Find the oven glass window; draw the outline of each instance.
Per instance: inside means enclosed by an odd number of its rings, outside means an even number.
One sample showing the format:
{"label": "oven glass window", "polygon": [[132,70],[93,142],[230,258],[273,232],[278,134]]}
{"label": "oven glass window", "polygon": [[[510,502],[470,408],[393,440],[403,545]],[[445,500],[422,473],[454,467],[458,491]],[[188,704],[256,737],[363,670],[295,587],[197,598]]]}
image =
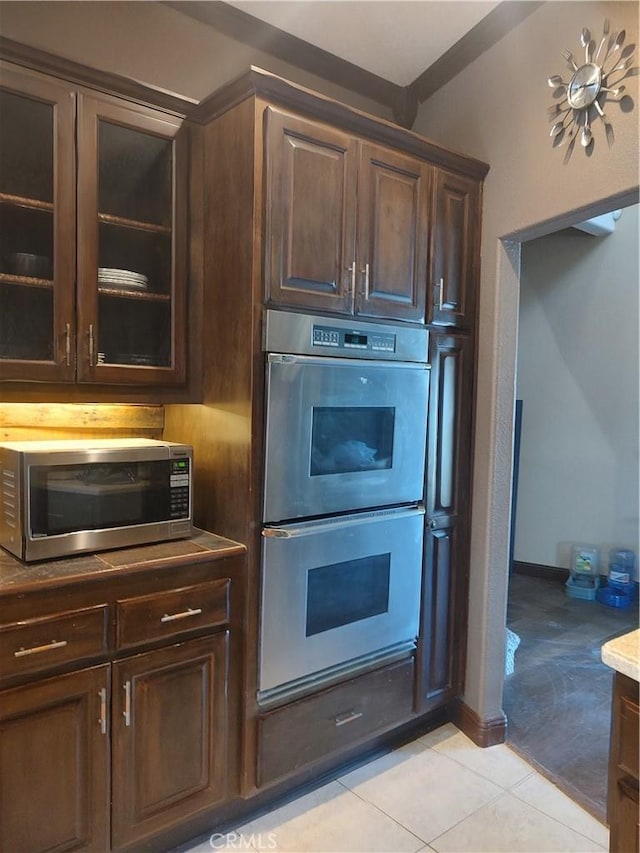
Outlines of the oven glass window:
{"label": "oven glass window", "polygon": [[312,636],[351,623],[388,612],[389,606],[390,552],[323,566],[308,571],[306,636]]}
{"label": "oven glass window", "polygon": [[394,407],[314,407],[312,417],[311,476],[392,468],[395,411]]}
{"label": "oven glass window", "polygon": [[35,537],[61,534],[83,530],[92,530],[164,521],[171,518],[170,495],[170,459],[157,461],[122,463],[95,463],[49,466],[32,466],[30,470],[30,509],[31,535]]}

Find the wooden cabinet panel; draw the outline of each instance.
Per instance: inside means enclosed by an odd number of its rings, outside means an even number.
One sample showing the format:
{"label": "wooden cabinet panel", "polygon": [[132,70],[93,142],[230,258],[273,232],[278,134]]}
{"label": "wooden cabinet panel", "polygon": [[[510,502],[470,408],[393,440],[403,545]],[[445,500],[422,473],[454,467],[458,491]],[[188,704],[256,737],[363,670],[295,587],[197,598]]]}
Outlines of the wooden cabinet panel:
{"label": "wooden cabinet panel", "polygon": [[356,314],[375,317],[386,317],[423,322],[425,314],[425,292],[428,232],[428,212],[430,168],[422,161],[380,146],[362,144],[358,185],[358,286],[356,292]]}
{"label": "wooden cabinet panel", "polygon": [[608,785],[607,817],[610,827],[610,853],[638,853],[640,846],[640,828],[638,762],[638,745],[639,741],[638,724],[640,717],[640,703],[638,682],[617,671],[614,678],[612,698],[612,715]]}
{"label": "wooden cabinet panel", "polygon": [[619,708],[620,716],[620,734],[618,748],[618,767],[626,773],[638,779],[639,775],[639,746],[640,724],[640,708],[637,702],[631,696],[621,696]]}
{"label": "wooden cabinet panel", "polygon": [[259,719],[258,784],[263,785],[341,749],[346,748],[371,735],[407,720],[411,714],[413,699],[414,661],[409,659],[355,678],[349,681],[267,713]]}
{"label": "wooden cabinet panel", "polygon": [[269,302],[292,307],[424,322],[428,227],[430,167],[423,161],[382,146],[369,144],[330,126],[278,112],[269,106],[266,112],[266,199],[265,203],[266,293]]}
{"label": "wooden cabinet panel", "polygon": [[430,335],[430,350],[431,376],[429,404],[427,449],[426,492],[425,508],[427,518],[464,514],[469,504],[469,488],[471,472],[471,437],[473,366],[473,342],[468,336],[460,335],[442,334],[433,331]]}
{"label": "wooden cabinet panel", "polygon": [[222,579],[208,583],[122,600],[117,603],[117,633],[116,644],[119,650],[168,638],[183,633],[224,625],[229,621],[229,601],[230,579]]}
{"label": "wooden cabinet panel", "polygon": [[350,312],[352,303],[352,281],[355,259],[356,141],[346,134],[322,124],[302,119],[268,108],[266,112],[266,185],[265,233],[266,259],[266,296],[269,301],[295,307]]}
{"label": "wooden cabinet panel", "polygon": [[421,625],[418,659],[418,708],[424,711],[442,704],[458,694],[462,683],[466,640],[466,593],[468,573],[468,548],[472,439],[473,342],[468,335],[430,332],[431,381],[429,401],[425,503],[425,539]]}
{"label": "wooden cabinet panel", "polygon": [[3,118],[0,140],[0,380],[152,385],[184,383],[186,375],[186,211],[189,162],[187,128],[181,116],[123,98],[101,94],[3,61],[0,106]]}
{"label": "wooden cabinet panel", "polygon": [[14,853],[33,853],[37,851],[64,850],[103,851],[108,848],[109,774],[109,740],[105,716],[109,687],[109,665],[105,665],[2,692],[0,699],[0,849]]}
{"label": "wooden cabinet panel", "polygon": [[228,645],[228,631],[216,635],[140,655],[114,663],[113,793],[112,836],[114,846],[132,844],[224,799],[227,788],[227,697],[226,688]]}
{"label": "wooden cabinet panel", "polygon": [[[0,129],[0,379],[17,380],[74,381],[75,361],[73,357],[75,256],[75,157],[74,144],[75,94],[68,84],[1,62],[0,111],[2,118]],[[37,269],[22,268],[29,256],[38,257]]]}
{"label": "wooden cabinet panel", "polygon": [[107,630],[108,608],[105,604],[49,617],[27,620],[16,624],[0,626],[0,679],[42,671],[46,669],[106,655],[108,650]]}
{"label": "wooden cabinet panel", "polygon": [[[142,106],[81,94],[78,109],[78,380],[90,382],[148,384],[170,384],[185,381],[186,233],[187,147],[181,119]],[[133,274],[139,278],[130,282],[120,277]]]}
{"label": "wooden cabinet panel", "polygon": [[612,836],[610,847],[611,853],[637,853],[640,849],[640,800],[637,780],[624,778],[618,781],[618,823],[615,829],[611,828]]}
{"label": "wooden cabinet panel", "polygon": [[419,676],[419,691],[418,702],[425,706],[440,704],[452,695],[457,687],[458,668],[454,639],[456,588],[457,531],[454,525],[441,520],[438,527],[428,527],[425,532],[425,570],[424,574],[421,629],[421,670]]}
{"label": "wooden cabinet panel", "polygon": [[480,215],[480,192],[478,182],[466,177],[439,170],[436,174],[433,198],[431,252],[431,273],[429,285],[429,320],[432,324],[470,329],[474,328],[479,256]]}

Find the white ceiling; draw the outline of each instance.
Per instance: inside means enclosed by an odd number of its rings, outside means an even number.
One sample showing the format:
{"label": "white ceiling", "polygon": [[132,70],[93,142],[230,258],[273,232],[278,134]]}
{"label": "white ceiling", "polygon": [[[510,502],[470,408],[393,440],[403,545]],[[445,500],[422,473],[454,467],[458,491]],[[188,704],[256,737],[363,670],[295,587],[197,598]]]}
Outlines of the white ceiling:
{"label": "white ceiling", "polygon": [[244,12],[398,85],[409,85],[500,3],[483,0],[227,0],[229,4]]}

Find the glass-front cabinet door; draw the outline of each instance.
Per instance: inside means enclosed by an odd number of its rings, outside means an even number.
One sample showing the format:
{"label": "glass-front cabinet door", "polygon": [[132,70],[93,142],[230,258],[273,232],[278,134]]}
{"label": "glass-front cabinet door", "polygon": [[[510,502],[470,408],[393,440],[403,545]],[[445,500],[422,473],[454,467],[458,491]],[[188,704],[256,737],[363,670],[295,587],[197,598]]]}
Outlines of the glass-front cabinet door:
{"label": "glass-front cabinet door", "polygon": [[75,161],[74,138],[75,94],[65,84],[0,62],[0,379],[19,380],[72,381],[75,375],[74,333],[75,273]]}
{"label": "glass-front cabinet door", "polygon": [[114,383],[168,384],[184,380],[185,217],[186,159],[182,150],[181,118],[108,98],[102,99],[81,95],[79,103],[78,205],[78,380]]}

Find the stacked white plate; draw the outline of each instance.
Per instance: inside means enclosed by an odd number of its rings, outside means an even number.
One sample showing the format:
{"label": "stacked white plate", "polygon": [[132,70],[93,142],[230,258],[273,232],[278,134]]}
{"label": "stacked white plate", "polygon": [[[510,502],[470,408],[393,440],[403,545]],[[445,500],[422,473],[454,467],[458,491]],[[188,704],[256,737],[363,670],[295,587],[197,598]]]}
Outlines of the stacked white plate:
{"label": "stacked white plate", "polygon": [[98,283],[104,285],[111,287],[126,289],[147,290],[149,285],[147,276],[136,272],[121,269],[107,268],[98,268]]}

